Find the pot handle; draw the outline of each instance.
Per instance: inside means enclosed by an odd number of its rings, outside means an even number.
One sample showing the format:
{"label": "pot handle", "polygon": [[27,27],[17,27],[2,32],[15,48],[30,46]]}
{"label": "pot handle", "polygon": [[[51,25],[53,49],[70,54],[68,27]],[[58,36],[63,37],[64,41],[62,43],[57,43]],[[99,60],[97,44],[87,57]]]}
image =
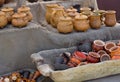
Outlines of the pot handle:
{"label": "pot handle", "polygon": [[50,21],[53,26],[55,26],[55,23],[53,18],[56,13],[56,11],[54,10],[51,15],[51,17]]}

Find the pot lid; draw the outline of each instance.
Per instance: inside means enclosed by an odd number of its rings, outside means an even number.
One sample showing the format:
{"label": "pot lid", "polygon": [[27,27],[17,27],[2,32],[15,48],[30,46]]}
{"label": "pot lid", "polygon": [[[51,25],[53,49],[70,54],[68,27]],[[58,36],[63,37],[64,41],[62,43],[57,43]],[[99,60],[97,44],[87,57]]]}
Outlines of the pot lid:
{"label": "pot lid", "polygon": [[60,17],[60,20],[67,21],[71,21],[73,19],[70,17]]}
{"label": "pot lid", "polygon": [[76,19],[85,19],[89,18],[85,15],[79,14],[80,15],[76,15],[75,18]]}
{"label": "pot lid", "polygon": [[18,11],[30,11],[30,8],[24,5],[19,8],[18,7]]}
{"label": "pot lid", "polygon": [[105,13],[107,11],[103,10],[95,10],[92,12],[97,12],[101,14],[101,13]]}
{"label": "pot lid", "polygon": [[79,9],[82,10],[86,10],[91,11],[91,8],[87,7],[83,7]]}
{"label": "pot lid", "polygon": [[10,7],[7,7],[0,9],[4,12],[11,11],[15,10],[14,9]]}
{"label": "pot lid", "polygon": [[24,13],[16,13],[11,17],[16,18],[21,18],[26,16],[26,14]]}
{"label": "pot lid", "polygon": [[74,12],[76,13],[70,12],[66,14],[69,14],[67,15],[74,17],[80,13]]}
{"label": "pot lid", "polygon": [[77,12],[77,9],[73,8],[73,7],[70,8],[65,11],[70,12]]}
{"label": "pot lid", "polygon": [[5,13],[1,11],[0,12],[0,16],[5,16]]}

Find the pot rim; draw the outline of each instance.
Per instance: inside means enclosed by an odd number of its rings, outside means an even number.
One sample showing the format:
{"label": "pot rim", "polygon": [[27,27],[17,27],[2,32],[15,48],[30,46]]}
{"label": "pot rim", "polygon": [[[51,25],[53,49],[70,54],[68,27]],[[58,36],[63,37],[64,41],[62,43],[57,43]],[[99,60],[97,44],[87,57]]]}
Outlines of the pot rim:
{"label": "pot rim", "polygon": [[[111,50],[108,51],[113,52],[120,48],[119,46],[115,46],[109,49]],[[115,49],[115,50],[114,51],[114,49]]]}
{"label": "pot rim", "polygon": [[[105,50],[99,50],[97,53],[101,55],[100,53],[103,52],[104,54],[108,54],[107,53]],[[103,55],[103,54],[102,53],[102,55]]]}
{"label": "pot rim", "polygon": [[107,54],[103,54],[100,58],[100,61],[102,61],[102,57],[106,56],[110,59],[109,60],[111,59],[110,55],[106,53]]}
{"label": "pot rim", "polygon": [[114,47],[117,45],[113,42],[106,42],[105,46],[104,46],[106,50],[111,50],[107,48],[107,45],[112,44],[113,44],[113,48]]}
{"label": "pot rim", "polygon": [[[89,52],[89,56],[99,59],[97,58],[100,58],[100,55],[98,53],[94,52]],[[95,54],[96,55],[91,55],[91,54]]]}
{"label": "pot rim", "polygon": [[[95,40],[93,43],[98,46],[105,46],[105,42],[104,42],[101,40]],[[98,42],[102,43],[102,45],[96,44],[96,42]]]}

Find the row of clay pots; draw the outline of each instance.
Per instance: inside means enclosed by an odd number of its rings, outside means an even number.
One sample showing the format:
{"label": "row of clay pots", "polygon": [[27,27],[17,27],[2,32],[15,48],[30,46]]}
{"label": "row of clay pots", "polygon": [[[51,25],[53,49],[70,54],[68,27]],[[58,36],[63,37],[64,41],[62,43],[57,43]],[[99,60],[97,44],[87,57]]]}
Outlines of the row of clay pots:
{"label": "row of clay pots", "polygon": [[106,42],[106,43],[100,40],[95,40],[93,43],[92,47],[93,51],[97,52],[98,53],[102,56],[102,55],[106,54],[110,55],[108,57],[110,56],[112,59],[116,58],[117,60],[116,56],[117,56],[119,60],[120,58],[120,45],[117,44],[120,44],[120,43],[116,44],[113,42]]}
{"label": "row of clay pots", "polygon": [[0,12],[0,21],[3,21],[1,22],[0,23],[0,28],[3,28],[8,24],[12,23],[13,26],[18,27],[23,27],[27,25],[29,21],[31,21],[33,17],[32,18],[32,13],[30,12],[30,8],[25,6],[23,6],[19,8],[18,9],[17,13],[15,13],[13,8],[5,7],[7,8],[2,8]]}
{"label": "row of clay pots", "polygon": [[61,54],[60,53],[60,57],[56,59],[55,65],[56,64],[64,64],[68,66],[68,68],[70,67],[74,67],[82,65],[85,65],[91,63],[95,63],[111,60],[115,60],[120,59],[120,45],[119,47],[120,42],[117,44],[116,44],[113,42],[106,42],[106,43],[101,40],[95,40],[93,43],[92,47],[93,51],[87,53],[85,52],[76,51],[72,53],[72,54],[68,52],[65,52]]}
{"label": "row of clay pots", "polygon": [[[97,14],[96,13],[97,12],[98,13],[98,11],[97,11],[96,10],[94,14],[91,15],[92,11],[89,11],[92,9],[88,8],[81,8],[81,13],[83,14],[79,14],[76,9],[72,8],[66,9],[65,11],[64,7],[57,4],[50,4],[46,5],[46,21],[54,27],[57,28],[58,31],[62,33],[69,33],[73,31],[74,28],[77,31],[83,31],[83,32],[88,30],[90,27],[96,29],[100,28],[102,23],[101,22],[101,15]],[[114,26],[116,24],[116,20],[115,11],[108,11],[107,13],[106,11],[105,18],[105,22],[106,26]],[[102,11],[101,12],[99,11],[100,14]]]}

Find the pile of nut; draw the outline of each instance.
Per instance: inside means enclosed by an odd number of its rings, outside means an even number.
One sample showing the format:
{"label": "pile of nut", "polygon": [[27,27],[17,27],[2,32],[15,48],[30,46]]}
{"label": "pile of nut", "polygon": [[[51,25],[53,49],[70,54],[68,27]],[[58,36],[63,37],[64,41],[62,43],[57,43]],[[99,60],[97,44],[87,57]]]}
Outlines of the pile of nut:
{"label": "pile of nut", "polygon": [[95,40],[92,45],[92,51],[88,53],[80,51],[78,51],[78,50],[72,53],[72,54],[69,52],[67,52],[60,54],[61,55],[57,58],[56,59],[55,64],[64,64],[68,66],[68,68],[70,67],[74,67],[82,65],[85,65],[91,63],[95,63],[111,60],[115,60],[120,59],[120,42],[116,43],[110,41],[108,42],[104,42],[101,40]]}
{"label": "pile of nut", "polygon": [[18,8],[16,13],[15,13],[13,8],[7,7],[1,9],[0,14],[0,22],[1,20],[0,24],[0,28],[4,28],[7,24],[11,24],[16,27],[23,27],[27,25],[29,21],[30,22],[31,21],[33,17],[31,11],[30,13],[30,8],[26,6],[20,6],[22,7]]}
{"label": "pile of nut", "polygon": [[[5,76],[1,76],[0,78],[0,82],[36,82],[40,82],[40,81],[39,77],[40,79],[41,75],[39,71],[36,71],[32,73],[31,71],[25,70],[21,70],[23,71],[15,72]],[[39,81],[38,81],[38,80],[39,80]]]}

